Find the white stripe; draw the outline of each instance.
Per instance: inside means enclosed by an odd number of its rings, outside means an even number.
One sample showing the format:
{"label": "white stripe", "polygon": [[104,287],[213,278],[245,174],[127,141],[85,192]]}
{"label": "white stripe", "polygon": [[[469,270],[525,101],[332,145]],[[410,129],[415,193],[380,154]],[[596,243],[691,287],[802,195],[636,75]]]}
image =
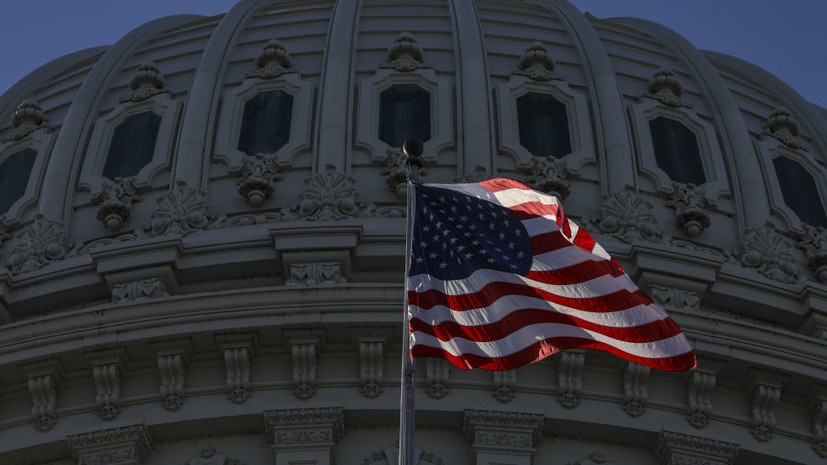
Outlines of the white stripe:
{"label": "white stripe", "polygon": [[655,304],[634,306],[624,310],[612,312],[592,312],[580,310],[546,301],[540,298],[511,295],[502,297],[490,305],[482,308],[457,311],[446,306],[438,305],[426,310],[412,304],[409,305],[409,315],[413,318],[417,318],[430,325],[435,326],[447,321],[454,321],[465,326],[476,326],[495,323],[514,311],[529,308],[539,309],[570,316],[603,326],[614,328],[626,328],[635,327],[662,320],[667,317],[665,312]]}
{"label": "white stripe", "polygon": [[620,341],[602,334],[582,328],[563,324],[543,323],[522,328],[499,340],[488,342],[478,342],[456,337],[448,341],[442,341],[433,336],[417,331],[411,332],[411,346],[420,345],[441,348],[455,356],[460,356],[470,354],[487,357],[506,357],[530,346],[536,342],[559,337],[572,337],[589,339],[605,343],[634,356],[652,359],[672,357],[688,353],[692,349],[683,334],[678,334],[669,338],[654,342],[638,343]]}
{"label": "white stripe", "polygon": [[559,229],[553,216],[549,215],[522,220],[521,222],[528,232],[529,237],[533,237],[538,235],[555,231]]}
{"label": "white stripe", "polygon": [[529,202],[534,202],[546,205],[556,205],[559,209],[561,204],[556,197],[534,190],[526,190],[513,188],[493,193],[495,197],[502,206],[509,208],[521,204]]}
{"label": "white stripe", "polygon": [[560,296],[570,298],[591,298],[604,296],[622,290],[633,292],[640,290],[626,274],[616,277],[605,275],[578,283],[559,285],[542,283],[517,274],[489,269],[478,269],[466,278],[454,280],[443,280],[425,273],[409,276],[407,290],[421,293],[435,289],[452,296],[476,293],[486,286],[493,283],[504,283],[517,284],[544,291]]}

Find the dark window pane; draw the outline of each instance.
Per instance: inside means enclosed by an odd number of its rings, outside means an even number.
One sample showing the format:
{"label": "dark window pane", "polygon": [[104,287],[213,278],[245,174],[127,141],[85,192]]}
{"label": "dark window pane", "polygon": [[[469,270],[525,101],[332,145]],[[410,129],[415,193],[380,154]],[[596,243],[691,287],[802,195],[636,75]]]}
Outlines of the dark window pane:
{"label": "dark window pane", "polygon": [[380,112],[379,139],[393,147],[400,147],[407,138],[416,137],[425,142],[431,138],[430,93],[416,84],[396,84],[380,92]]}
{"label": "dark window pane", "polygon": [[772,160],[778,181],[780,185],[785,204],[795,212],[801,221],[816,226],[827,227],[827,215],[812,175],[796,162],[786,157],[778,157]]}
{"label": "dark window pane", "polygon": [[532,154],[539,157],[553,157],[560,158],[572,152],[566,105],[550,95],[533,92],[530,92],[517,98],[518,123],[520,144]]}
{"label": "dark window pane", "polygon": [[34,149],[26,149],[13,154],[0,164],[0,214],[6,213],[13,204],[24,195],[37,153]]}
{"label": "dark window pane", "polygon": [[150,111],[131,116],[116,127],[113,134],[103,172],[103,176],[112,179],[119,177],[126,177],[135,175],[152,160],[162,116]]}
{"label": "dark window pane", "polygon": [[293,102],[293,96],[281,90],[274,90],[260,93],[245,102],[241,130],[238,143],[238,149],[249,156],[254,156],[259,153],[275,153],[289,141]]}
{"label": "dark window pane", "polygon": [[652,138],[657,166],[662,170],[674,181],[686,184],[700,185],[706,182],[698,144],[696,134],[682,123],[672,119],[663,117],[659,117],[649,121],[650,131]]}

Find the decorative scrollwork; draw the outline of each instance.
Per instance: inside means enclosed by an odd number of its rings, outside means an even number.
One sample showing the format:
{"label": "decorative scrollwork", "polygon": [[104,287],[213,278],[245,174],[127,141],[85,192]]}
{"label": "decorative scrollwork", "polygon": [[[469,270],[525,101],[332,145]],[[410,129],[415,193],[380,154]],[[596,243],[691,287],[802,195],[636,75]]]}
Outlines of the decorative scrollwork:
{"label": "decorative scrollwork", "polygon": [[169,93],[170,89],[165,84],[165,79],[159,68],[152,62],[148,62],[139,66],[132,77],[129,84],[132,90],[128,97],[118,100],[122,103],[127,102],[140,102],[162,93]]}
{"label": "decorative scrollwork", "polygon": [[173,234],[184,235],[206,228],[212,218],[208,211],[205,192],[188,187],[183,181],[178,181],[174,189],[158,199],[158,207],[151,215],[152,221],[150,226],[145,228],[155,235],[169,235]]}
{"label": "decorative scrollwork", "polygon": [[356,216],[364,207],[358,200],[358,193],[354,187],[355,179],[340,172],[333,165],[328,165],[325,171],[305,180],[305,190],[300,194],[301,202],[298,206],[292,206],[291,210],[297,213],[301,219],[312,221],[339,220]]}
{"label": "decorative scrollwork", "polygon": [[[748,230],[742,242],[742,248],[743,252],[738,259],[743,266],[754,269],[768,278],[791,284],[798,281],[798,268],[792,253],[793,246],[790,240],[776,231],[774,226],[769,223],[762,227]],[[735,259],[735,252],[727,251],[731,260]]]}
{"label": "decorative scrollwork", "polygon": [[46,220],[42,214],[36,214],[34,222],[17,235],[17,241],[7,261],[7,266],[12,274],[20,274],[37,270],[49,264],[63,259],[66,255],[65,236],[62,223]]}
{"label": "decorative scrollwork", "polygon": [[629,192],[623,191],[603,195],[603,204],[600,208],[598,217],[592,218],[592,222],[597,224],[601,232],[609,234],[624,242],[629,243],[641,241],[649,241],[656,242],[660,241],[662,233],[652,212],[652,205],[638,196]]}

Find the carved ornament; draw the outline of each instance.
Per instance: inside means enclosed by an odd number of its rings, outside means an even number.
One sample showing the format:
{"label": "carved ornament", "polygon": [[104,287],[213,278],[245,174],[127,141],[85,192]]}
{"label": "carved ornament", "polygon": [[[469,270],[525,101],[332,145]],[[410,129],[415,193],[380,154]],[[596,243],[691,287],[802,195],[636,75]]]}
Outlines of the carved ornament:
{"label": "carved ornament", "polygon": [[11,231],[14,224],[14,220],[8,218],[3,214],[0,218],[0,246],[5,241],[11,238]]}
{"label": "carved ornament", "polygon": [[657,303],[662,307],[669,312],[674,311],[681,311],[695,313],[699,311],[700,296],[697,292],[693,291],[655,285],[651,285],[649,289],[649,294],[653,299]]}
{"label": "carved ornament", "polygon": [[341,262],[317,262],[315,263],[294,263],[290,264],[290,278],[284,283],[288,286],[298,286],[307,287],[325,284],[335,284],[347,282],[341,272]]}
{"label": "carved ornament", "polygon": [[507,370],[505,371],[492,371],[493,376],[492,395],[499,401],[505,403],[513,400],[516,394],[515,392],[516,382],[516,370]]}
{"label": "carved ornament", "polygon": [[9,140],[15,141],[22,139],[37,130],[42,129],[49,130],[50,126],[46,120],[46,116],[41,107],[36,101],[27,99],[21,102],[11,117],[11,130]]}
{"label": "carved ornament", "polygon": [[679,107],[683,105],[681,97],[683,91],[683,87],[676,74],[673,70],[666,68],[660,68],[654,74],[648,83],[643,96],[657,100],[666,105],[672,107]]}
{"label": "carved ornament", "polygon": [[155,235],[184,235],[205,229],[212,217],[208,212],[208,207],[205,193],[187,186],[184,182],[178,181],[173,189],[157,199],[158,207],[151,214],[152,221],[149,227],[145,228]]}
{"label": "carved ornament", "polygon": [[272,39],[265,44],[255,60],[256,70],[254,73],[248,74],[244,77],[251,78],[258,78],[267,80],[276,78],[284,74],[296,73],[298,71],[292,65],[292,59],[283,44],[278,39]]}
{"label": "carved ornament", "polygon": [[478,410],[466,410],[463,423],[463,432],[467,440],[476,447],[480,447],[512,449],[523,449],[530,450],[535,448],[541,436],[541,432],[544,421],[544,416],[540,414]]}
{"label": "carved ornament", "polygon": [[551,157],[533,157],[532,164],[528,169],[528,174],[525,179],[526,183],[532,186],[536,189],[557,197],[561,201],[566,199],[571,192],[571,186],[568,181],[571,176],[570,172],[565,161]]}
{"label": "carved ornament", "polygon": [[808,263],[808,267],[815,273],[817,279],[823,283],[827,283],[827,231],[821,227],[816,227],[808,224],[804,224],[801,230],[793,232],[797,240],[796,247],[804,251]]}
{"label": "carved ornament", "polygon": [[554,74],[554,70],[556,63],[549,53],[547,48],[540,41],[535,41],[530,44],[519,60],[518,68],[511,73],[517,75],[526,76],[533,80],[543,82],[555,79],[561,80],[563,78]]}
{"label": "carved ornament", "polygon": [[655,445],[654,454],[656,462],[660,465],[684,464],[689,465],[716,465],[733,463],[741,446],[736,444],[690,435],[666,431],[662,431],[659,436]]}
{"label": "carved ornament", "polygon": [[169,294],[166,288],[164,278],[151,278],[133,282],[117,284],[113,285],[112,294],[112,303],[120,303],[145,300],[153,298],[168,296]]}
{"label": "carved ornament", "polygon": [[153,445],[147,427],[143,425],[133,425],[105,430],[67,436],[66,441],[77,459],[79,465],[140,464],[152,453]]}
{"label": "carved ornament", "polygon": [[[793,246],[791,241],[777,231],[773,225],[769,223],[762,227],[747,230],[741,246],[743,251],[738,260],[743,266],[754,269],[768,278],[790,284],[798,282],[798,267],[792,254]],[[735,258],[733,251],[728,251],[731,260]]]}
{"label": "carved ornament", "polygon": [[611,461],[607,460],[602,454],[598,453],[592,453],[587,456],[581,459],[574,462],[568,463],[565,465],[595,465],[607,463],[611,463]]}
{"label": "carved ornament", "polygon": [[49,264],[63,259],[66,255],[65,236],[62,223],[48,220],[41,214],[37,214],[33,223],[17,234],[17,241],[7,261],[7,266],[12,274],[21,274],[37,270]]}
{"label": "carved ornament", "polygon": [[812,446],[815,452],[822,458],[827,458],[827,389],[821,386],[815,386],[811,392],[809,405],[812,423]]}
{"label": "carved ornament", "polygon": [[157,356],[157,362],[160,378],[160,397],[163,407],[170,411],[175,411],[181,408],[185,402],[185,380],[189,356],[191,351],[188,340],[173,341],[154,344]]}
{"label": "carved ornament", "polygon": [[426,375],[427,393],[431,398],[440,399],[446,396],[449,392],[448,383],[450,373],[448,360],[437,358],[426,358]]}
{"label": "carved ornament", "polygon": [[763,133],[776,139],[793,149],[800,149],[804,148],[800,137],[800,124],[790,111],[785,108],[781,107],[775,109],[768,117],[764,125]]}
{"label": "carved ornament", "polygon": [[360,359],[360,393],[368,398],[374,398],[378,396],[383,392],[384,358],[384,350],[385,342],[383,337],[364,337],[359,341]]}
{"label": "carved ornament", "polygon": [[598,217],[592,218],[592,222],[597,224],[601,232],[609,234],[626,243],[645,241],[657,242],[661,240],[662,233],[652,212],[652,205],[633,193],[624,191],[608,194],[604,194]]}
{"label": "carved ornament", "polygon": [[214,447],[207,447],[201,451],[201,453],[191,458],[187,461],[187,465],[244,465],[237,459],[229,458],[217,452]]}
{"label": "carved ornament", "polygon": [[32,401],[31,416],[35,427],[38,431],[45,432],[50,430],[55,426],[57,419],[56,409],[59,384],[63,377],[62,365],[58,359],[49,359],[20,367],[28,379],[28,388]]}
{"label": "carved ornament", "polygon": [[265,434],[269,442],[276,447],[283,446],[306,445],[331,445],[343,436],[345,431],[343,409],[338,407],[332,408],[317,408],[274,410],[264,411]]}
{"label": "carved ornament", "polygon": [[712,411],[712,397],[716,383],[716,373],[699,369],[694,369],[687,380],[686,386],[687,390],[688,406],[686,414],[687,420],[693,427],[700,429],[708,425],[710,416]]}
{"label": "carved ornament", "polygon": [[141,200],[140,192],[142,188],[137,185],[134,177],[124,178],[119,177],[112,180],[106,179],[98,190],[91,195],[91,199],[93,204],[97,205],[97,211],[96,218],[103,223],[106,228],[113,230],[118,229],[129,217],[133,209],[132,204]]}
{"label": "carved ornament", "polygon": [[[404,199],[407,195],[408,168],[407,163],[408,158],[400,149],[394,148],[387,148],[387,155],[383,161],[384,165],[380,172],[384,177],[386,184],[392,192],[396,193],[397,196]],[[419,168],[419,176],[425,176],[427,173],[424,168]]]}
{"label": "carved ornament", "polygon": [[627,360],[623,376],[624,402],[623,408],[626,413],[633,417],[641,416],[644,413],[648,396],[647,384],[651,369],[648,367]]}
{"label": "carved ornament", "polygon": [[684,184],[675,182],[665,205],[676,210],[675,214],[678,227],[682,229],[689,237],[693,237],[703,232],[711,223],[709,214],[715,206],[706,198],[704,190],[692,184]]}
{"label": "carved ornament", "polygon": [[396,38],[387,53],[387,62],[379,64],[379,68],[385,68],[394,69],[400,72],[408,72],[423,68],[431,68],[431,64],[424,64],[424,51],[410,32],[402,32]]}
{"label": "carved ornament", "polygon": [[478,165],[474,167],[474,171],[466,174],[460,177],[455,178],[455,182],[464,183],[477,183],[485,181],[492,179],[492,175],[488,172],[487,168],[483,166]]}
{"label": "carved ornament", "polygon": [[137,68],[130,81],[131,92],[128,97],[122,98],[118,101],[122,103],[129,102],[140,102],[148,99],[156,95],[170,92],[170,88],[166,87],[165,79],[159,68],[152,62],[148,62],[141,65]]}
{"label": "carved ornament", "polygon": [[773,435],[776,423],[775,410],[780,397],[785,378],[780,375],[762,372],[757,370],[751,370],[747,380],[751,405],[750,415],[751,419],[750,433],[758,440],[764,442],[770,440]]}
{"label": "carved ornament", "polygon": [[323,332],[319,330],[304,331],[298,330],[285,331],[285,338],[291,348],[293,369],[292,378],[294,389],[294,395],[301,400],[307,400],[315,394],[317,369],[317,355],[319,346],[323,337]]}
{"label": "carved ornament", "polygon": [[228,399],[237,404],[245,402],[251,396],[251,386],[250,382],[251,372],[251,361],[256,341],[255,332],[246,334],[228,334],[216,336],[223,352],[226,371],[226,391]]}
{"label": "carved ornament", "polygon": [[305,180],[305,189],[299,196],[302,200],[300,204],[291,208],[302,219],[313,221],[340,220],[356,216],[364,207],[358,200],[358,193],[354,187],[355,179],[340,172],[333,165],[327,165],[325,171]]}
{"label": "carved ornament", "polygon": [[283,180],[282,169],[274,155],[257,154],[252,157],[245,157],[238,171],[238,192],[244,198],[247,203],[256,206],[260,205],[265,201],[271,198],[273,194],[275,182]]}
{"label": "carved ornament", "polygon": [[560,357],[558,363],[558,379],[559,389],[558,402],[565,408],[570,409],[574,408],[579,404],[582,391],[582,375],[585,358],[585,352],[577,350],[568,350],[560,353]]}

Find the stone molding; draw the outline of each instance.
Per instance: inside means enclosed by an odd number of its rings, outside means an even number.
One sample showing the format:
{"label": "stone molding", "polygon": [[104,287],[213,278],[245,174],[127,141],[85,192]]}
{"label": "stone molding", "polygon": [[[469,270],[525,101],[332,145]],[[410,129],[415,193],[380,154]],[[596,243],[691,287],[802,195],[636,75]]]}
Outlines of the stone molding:
{"label": "stone molding", "polygon": [[661,431],[654,448],[654,455],[657,465],[732,465],[741,446],[737,444],[669,431]]}
{"label": "stone molding", "polygon": [[504,403],[509,402],[515,398],[515,388],[517,383],[516,370],[507,370],[505,371],[492,371],[492,393],[495,399]]}
{"label": "stone molding", "polygon": [[240,333],[238,334],[227,334],[217,335],[216,339],[223,353],[226,372],[226,391],[228,399],[237,404],[245,402],[251,396],[251,386],[250,382],[251,372],[251,361],[257,341],[256,333]]}
{"label": "stone molding", "polygon": [[624,371],[623,378],[624,402],[623,409],[629,416],[636,417],[642,415],[645,410],[648,397],[648,380],[651,370],[651,368],[627,360]]}
{"label": "stone molding", "polygon": [[533,452],[539,441],[544,421],[544,415],[532,413],[493,411],[487,410],[464,410],[463,432],[467,440],[477,449],[483,448],[501,452],[513,451],[518,452]]}
{"label": "stone molding", "polygon": [[699,312],[700,306],[700,295],[694,291],[655,285],[649,285],[649,293],[655,302],[669,312],[674,311],[682,311],[691,313],[695,313]]}
{"label": "stone molding", "polygon": [[344,434],[345,430],[343,409],[339,407],[323,408],[289,409],[263,411],[266,440],[276,448],[296,446],[333,446]]}
{"label": "stone molding", "polygon": [[582,391],[582,377],[585,359],[585,352],[582,350],[573,349],[561,351],[558,361],[558,402],[565,408],[570,409],[574,408],[579,404]]}
{"label": "stone molding", "polygon": [[152,439],[146,426],[141,424],[67,436],[66,441],[78,461],[78,465],[140,465],[152,452],[153,448]]}

